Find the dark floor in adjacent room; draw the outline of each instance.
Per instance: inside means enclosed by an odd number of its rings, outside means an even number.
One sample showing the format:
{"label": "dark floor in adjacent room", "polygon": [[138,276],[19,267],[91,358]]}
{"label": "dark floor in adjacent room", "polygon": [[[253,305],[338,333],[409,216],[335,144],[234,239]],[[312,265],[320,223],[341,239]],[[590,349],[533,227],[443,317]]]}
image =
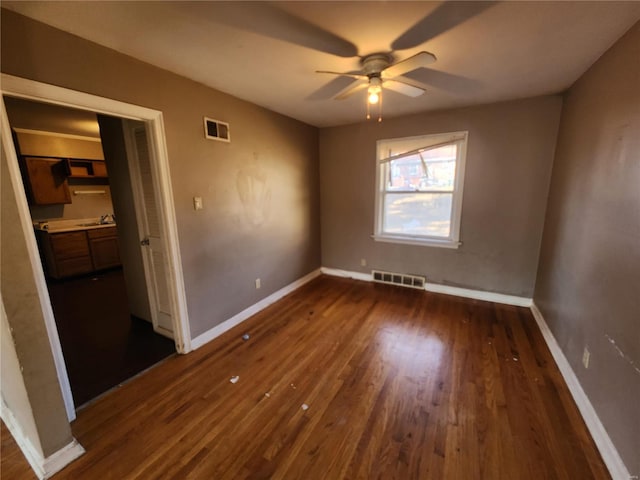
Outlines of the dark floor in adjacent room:
{"label": "dark floor in adjacent room", "polygon": [[97,274],[60,281],[48,281],[48,287],[76,408],[174,353],[175,346],[173,341],[154,332],[151,323],[130,315],[122,268]]}

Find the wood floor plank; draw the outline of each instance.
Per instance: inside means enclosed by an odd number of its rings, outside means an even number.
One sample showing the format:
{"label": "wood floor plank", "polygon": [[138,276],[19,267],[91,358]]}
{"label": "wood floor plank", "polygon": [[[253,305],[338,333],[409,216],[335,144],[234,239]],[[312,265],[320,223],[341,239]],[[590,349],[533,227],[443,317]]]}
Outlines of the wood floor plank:
{"label": "wood floor plank", "polygon": [[[313,281],[191,354],[173,357],[81,410],[71,428],[88,453],[56,475],[53,480],[82,479],[386,479],[413,480],[434,479],[609,479],[607,471],[528,309],[407,289],[323,276]],[[10,465],[17,448],[3,441],[2,468],[16,478],[34,478]],[[228,380],[236,374],[241,378],[234,384]],[[244,332],[251,334],[248,342],[241,339]]]}

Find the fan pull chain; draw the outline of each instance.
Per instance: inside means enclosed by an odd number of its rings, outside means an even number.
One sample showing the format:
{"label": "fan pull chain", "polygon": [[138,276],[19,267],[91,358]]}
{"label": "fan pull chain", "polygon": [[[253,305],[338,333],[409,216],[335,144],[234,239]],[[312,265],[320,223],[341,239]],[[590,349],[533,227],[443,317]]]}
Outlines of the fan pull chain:
{"label": "fan pull chain", "polygon": [[381,88],[379,95],[379,99],[378,106],[379,110],[378,115],[378,121],[379,123],[382,122],[382,105],[383,99],[382,90]]}
{"label": "fan pull chain", "polygon": [[367,97],[366,102],[366,119],[369,120],[371,118],[370,113],[370,105]]}

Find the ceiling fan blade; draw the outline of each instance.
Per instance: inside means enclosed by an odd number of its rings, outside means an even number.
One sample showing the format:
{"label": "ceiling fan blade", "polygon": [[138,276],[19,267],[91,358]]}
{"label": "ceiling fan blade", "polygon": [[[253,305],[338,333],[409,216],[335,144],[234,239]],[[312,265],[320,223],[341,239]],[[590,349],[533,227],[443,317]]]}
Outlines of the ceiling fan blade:
{"label": "ceiling fan blade", "polygon": [[412,97],[417,97],[425,93],[425,89],[414,86],[400,81],[392,80],[386,80],[383,84],[383,89],[391,90],[404,95]]}
{"label": "ceiling fan blade", "polygon": [[483,85],[477,80],[462,76],[427,68],[423,68],[409,73],[404,77],[400,77],[403,81],[405,80],[412,84],[416,85],[425,84],[437,88],[441,90],[459,94],[470,93],[478,90]]}
{"label": "ceiling fan blade", "polygon": [[368,82],[358,81],[348,87],[333,98],[339,100],[343,100],[349,97],[359,91],[366,89],[368,86]]}
{"label": "ceiling fan blade", "polygon": [[477,15],[500,2],[470,1],[462,1],[460,2],[444,2],[394,41],[391,46],[393,50],[400,50],[412,48],[418,46]]}
{"label": "ceiling fan blade", "polygon": [[399,76],[392,79],[384,80],[388,81],[392,80],[400,83],[409,85],[426,91],[431,87],[427,84],[414,79],[404,76]]}
{"label": "ceiling fan blade", "polygon": [[360,79],[367,78],[368,78],[366,75],[358,73],[346,72],[321,71],[316,71],[316,73],[329,74],[342,76],[356,78]]}
{"label": "ceiling fan blade", "polygon": [[216,22],[309,48],[341,57],[352,57],[358,55],[358,49],[354,44],[318,26],[266,2],[203,2],[201,6],[195,1],[195,8],[199,7],[206,10],[200,11]]}
{"label": "ceiling fan blade", "polygon": [[306,97],[305,99],[314,101],[331,99],[354,83],[354,79],[344,76],[336,76],[327,83]]}
{"label": "ceiling fan blade", "polygon": [[392,78],[425,66],[435,62],[436,58],[433,54],[423,51],[404,60],[394,64],[388,67],[382,71],[383,78]]}

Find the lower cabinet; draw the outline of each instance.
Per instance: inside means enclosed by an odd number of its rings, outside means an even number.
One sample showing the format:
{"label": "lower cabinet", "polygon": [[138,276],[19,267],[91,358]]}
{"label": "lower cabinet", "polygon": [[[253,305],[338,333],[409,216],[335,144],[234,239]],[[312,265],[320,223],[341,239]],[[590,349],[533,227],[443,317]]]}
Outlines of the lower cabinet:
{"label": "lower cabinet", "polygon": [[121,262],[119,253],[118,240],[115,227],[108,228],[88,230],[87,235],[89,242],[89,247],[94,269],[97,270],[119,266]]}
{"label": "lower cabinet", "polygon": [[58,279],[92,272],[121,265],[116,227],[101,228],[70,232],[52,233],[41,231],[37,232],[38,239],[47,273],[50,277]]}

